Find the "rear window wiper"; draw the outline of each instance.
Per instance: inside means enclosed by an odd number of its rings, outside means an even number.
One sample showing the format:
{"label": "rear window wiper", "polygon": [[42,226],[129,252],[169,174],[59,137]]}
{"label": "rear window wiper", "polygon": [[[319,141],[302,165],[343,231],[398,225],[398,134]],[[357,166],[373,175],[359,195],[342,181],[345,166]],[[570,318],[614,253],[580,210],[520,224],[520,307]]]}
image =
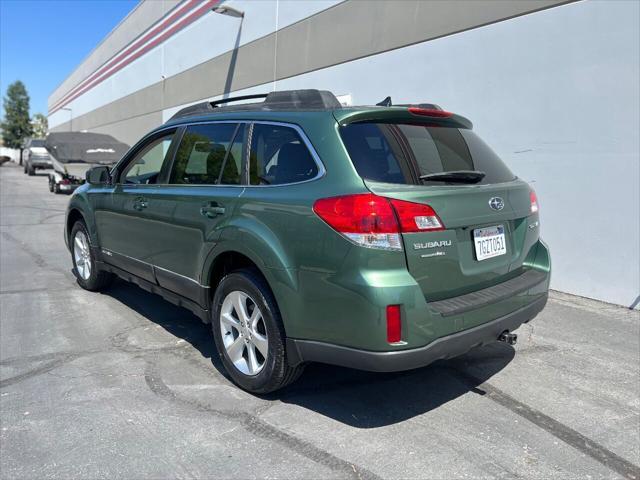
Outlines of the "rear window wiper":
{"label": "rear window wiper", "polygon": [[460,170],[458,171],[451,171],[421,175],[418,179],[425,181],[436,181],[458,183],[479,183],[486,175],[484,172],[472,170]]}

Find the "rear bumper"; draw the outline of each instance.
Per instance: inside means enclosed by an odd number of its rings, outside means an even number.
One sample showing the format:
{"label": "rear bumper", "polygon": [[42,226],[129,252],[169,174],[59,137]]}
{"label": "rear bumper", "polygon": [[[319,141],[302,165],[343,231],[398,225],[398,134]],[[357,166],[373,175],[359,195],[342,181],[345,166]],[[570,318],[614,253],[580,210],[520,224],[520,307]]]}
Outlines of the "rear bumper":
{"label": "rear bumper", "polygon": [[452,358],[463,354],[475,347],[496,341],[499,335],[506,330],[513,331],[536,316],[544,308],[548,297],[546,293],[533,302],[515,311],[496,319],[469,329],[439,338],[423,347],[413,349],[383,352],[362,350],[315,341],[287,339],[287,352],[290,364],[295,365],[304,362],[318,362],[377,372],[388,372],[408,370],[425,366],[437,360]]}
{"label": "rear bumper", "polygon": [[44,169],[45,168],[52,168],[52,162],[49,160],[35,160],[31,159],[30,162],[31,166],[35,168],[40,168]]}

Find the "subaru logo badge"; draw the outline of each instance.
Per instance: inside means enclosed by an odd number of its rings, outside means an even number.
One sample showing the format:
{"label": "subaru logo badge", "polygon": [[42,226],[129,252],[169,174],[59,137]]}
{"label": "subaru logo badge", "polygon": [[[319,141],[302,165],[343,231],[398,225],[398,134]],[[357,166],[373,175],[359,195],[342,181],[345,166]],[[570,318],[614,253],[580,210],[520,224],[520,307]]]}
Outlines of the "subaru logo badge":
{"label": "subaru logo badge", "polygon": [[504,207],[504,202],[502,198],[498,197],[492,197],[488,202],[490,207],[494,210],[499,211],[503,209]]}

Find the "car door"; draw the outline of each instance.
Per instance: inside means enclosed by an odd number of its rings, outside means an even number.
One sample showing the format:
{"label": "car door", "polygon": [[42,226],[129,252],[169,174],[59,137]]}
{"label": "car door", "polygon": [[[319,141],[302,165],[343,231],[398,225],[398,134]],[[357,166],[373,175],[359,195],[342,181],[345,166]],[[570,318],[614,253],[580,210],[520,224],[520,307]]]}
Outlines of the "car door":
{"label": "car door", "polygon": [[207,286],[206,279],[201,278],[203,265],[207,256],[219,239],[232,214],[243,188],[241,184],[243,159],[245,154],[246,127],[244,123],[230,122],[213,122],[186,126],[181,136],[168,177],[168,183],[148,196],[149,208],[153,204],[163,205],[166,214],[171,216],[163,226],[161,232],[156,232],[153,241],[154,248],[153,259],[157,281],[163,287],[191,300],[200,301]]}
{"label": "car door", "polygon": [[100,198],[95,199],[96,210],[95,214],[97,231],[104,260],[155,284],[155,276],[153,268],[153,253],[158,250],[168,220],[172,219],[174,204],[159,200],[156,195],[162,184],[170,165],[174,149],[173,142],[178,129],[172,129],[157,133],[144,141],[115,168],[114,175],[114,184],[109,192],[103,192]]}

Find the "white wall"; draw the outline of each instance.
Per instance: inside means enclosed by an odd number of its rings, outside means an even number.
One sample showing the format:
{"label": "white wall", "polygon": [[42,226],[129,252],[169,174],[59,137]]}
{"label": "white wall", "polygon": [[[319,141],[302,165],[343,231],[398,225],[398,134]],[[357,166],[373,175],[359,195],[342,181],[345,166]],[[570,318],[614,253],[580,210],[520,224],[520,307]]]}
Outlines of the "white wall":
{"label": "white wall", "polygon": [[[470,118],[481,136],[485,138],[520,177],[532,183],[537,190],[541,206],[542,234],[550,246],[553,260],[552,288],[627,306],[635,302],[640,292],[640,101],[639,88],[640,3],[633,1],[602,1],[588,0],[520,17],[455,35],[370,57],[277,82],[277,88],[323,88],[342,94],[350,93],[355,104],[373,103],[390,94],[395,102],[432,101]],[[235,93],[271,91],[272,83]],[[165,120],[179,108],[164,111]]]}
{"label": "white wall", "polygon": [[237,18],[212,13],[208,13],[158,46],[65,106],[72,110],[59,110],[48,116],[50,129],[67,122],[71,117],[75,118],[158,82],[164,77],[168,78],[229,51],[236,46],[241,46],[273,32],[278,28],[283,28],[338,3],[341,0],[278,0],[235,0],[224,3],[250,13],[242,20],[241,37],[237,38],[239,22]]}

